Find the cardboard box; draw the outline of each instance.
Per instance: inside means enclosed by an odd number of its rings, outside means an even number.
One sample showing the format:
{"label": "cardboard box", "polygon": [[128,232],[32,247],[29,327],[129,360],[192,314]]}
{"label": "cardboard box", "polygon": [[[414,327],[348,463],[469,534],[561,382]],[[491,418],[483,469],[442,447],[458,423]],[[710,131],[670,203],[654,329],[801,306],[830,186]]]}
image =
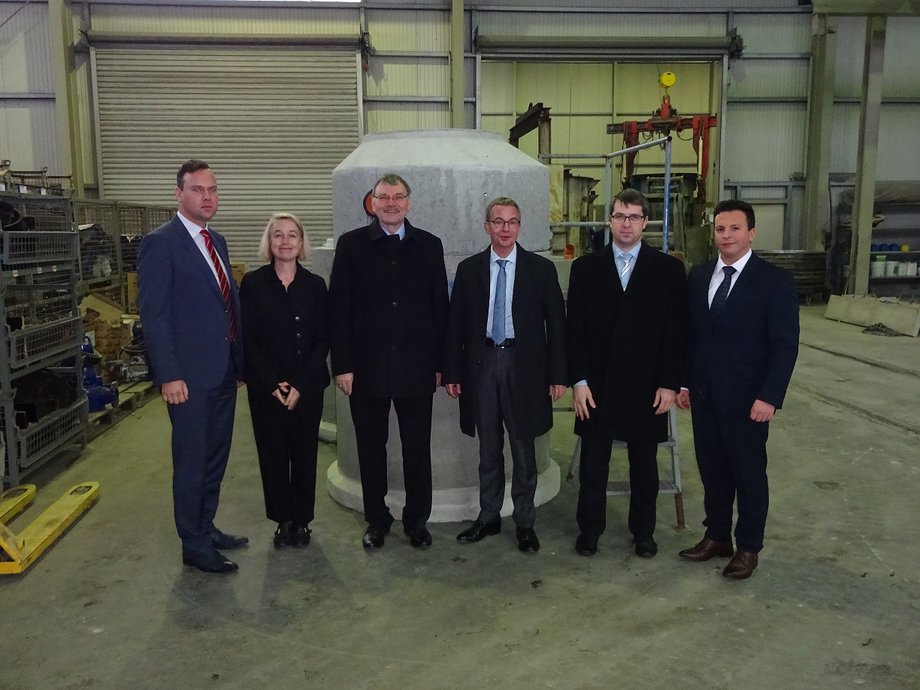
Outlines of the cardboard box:
{"label": "cardboard box", "polygon": [[137,295],[138,291],[137,274],[136,272],[125,272],[127,311],[130,314],[136,314],[140,312],[137,304]]}
{"label": "cardboard box", "polygon": [[239,285],[246,271],[246,266],[245,262],[231,262],[231,271],[234,279],[237,285]]}

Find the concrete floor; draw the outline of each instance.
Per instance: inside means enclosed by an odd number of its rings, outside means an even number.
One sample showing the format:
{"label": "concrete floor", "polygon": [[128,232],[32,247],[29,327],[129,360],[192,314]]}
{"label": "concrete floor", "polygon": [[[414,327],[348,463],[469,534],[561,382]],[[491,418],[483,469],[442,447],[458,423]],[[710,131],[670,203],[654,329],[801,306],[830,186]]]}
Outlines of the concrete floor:
{"label": "concrete floor", "polygon": [[[312,544],[303,551],[276,551],[269,545],[274,526],[265,520],[247,408],[241,396],[234,448],[222,497],[219,526],[251,536],[250,548],[232,555],[242,568],[235,576],[208,575],[182,567],[171,516],[169,430],[163,402],[155,400],[94,441],[80,459],[42,482],[37,503],[11,525],[22,525],[71,485],[89,479],[101,481],[101,500],[26,575],[0,577],[0,687],[7,688],[484,688],[664,688],[920,688],[920,532],[917,497],[920,486],[920,340],[863,335],[858,327],[823,320],[823,306],[802,310],[803,347],[785,408],[773,426],[769,447],[772,502],[761,566],[748,582],[729,581],[719,576],[722,563],[682,563],[676,552],[701,537],[701,490],[693,458],[687,414],[680,421],[688,531],[675,532],[672,497],[659,498],[658,557],[647,562],[632,555],[625,526],[626,498],[609,499],[609,528],[597,557],[586,559],[573,552],[575,491],[566,484],[557,498],[538,510],[539,555],[517,553],[509,519],[502,534],[471,546],[454,542],[459,524],[433,524],[434,546],[429,552],[414,551],[398,529],[381,552],[365,553],[361,547],[362,517],[334,503],[320,484]],[[554,433],[553,454],[565,471],[574,443],[570,415],[560,413]],[[333,459],[334,445],[320,452],[320,477]]]}

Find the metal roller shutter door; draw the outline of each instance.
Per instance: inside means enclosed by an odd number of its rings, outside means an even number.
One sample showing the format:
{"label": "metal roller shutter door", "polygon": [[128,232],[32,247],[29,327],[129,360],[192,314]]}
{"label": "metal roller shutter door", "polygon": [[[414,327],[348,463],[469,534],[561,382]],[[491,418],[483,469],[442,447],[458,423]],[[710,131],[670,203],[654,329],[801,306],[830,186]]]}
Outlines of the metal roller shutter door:
{"label": "metal roller shutter door", "polygon": [[175,172],[184,159],[201,158],[215,170],[220,188],[220,209],[213,226],[227,237],[232,261],[245,261],[249,269],[261,263],[257,256],[259,239],[271,212],[292,211],[303,221],[314,247],[321,246],[332,230],[331,172],[359,143],[359,117],[356,58],[353,51],[258,47],[175,47],[159,46],[93,48],[100,188],[105,199],[174,205]]}

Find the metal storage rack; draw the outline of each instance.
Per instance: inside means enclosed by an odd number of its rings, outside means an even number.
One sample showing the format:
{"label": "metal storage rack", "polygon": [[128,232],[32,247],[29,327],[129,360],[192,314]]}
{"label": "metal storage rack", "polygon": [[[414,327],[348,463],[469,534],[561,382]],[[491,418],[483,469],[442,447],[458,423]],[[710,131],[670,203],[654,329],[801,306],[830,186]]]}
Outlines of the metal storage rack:
{"label": "metal storage rack", "polygon": [[89,293],[101,294],[119,303],[128,311],[127,275],[136,271],[137,253],[141,237],[171,219],[174,212],[173,208],[94,200],[72,200],[74,220],[79,232],[79,279],[77,293],[80,298]]}
{"label": "metal storage rack", "polygon": [[[78,265],[79,261],[78,237],[73,227],[71,201],[65,197],[0,192],[0,201],[17,210],[23,221],[17,229],[0,229],[0,323],[4,324],[4,342],[0,346],[0,443],[4,451],[3,485],[14,486],[70,443],[84,447],[87,421],[87,401],[82,387],[80,346],[82,341],[83,327],[77,304]],[[35,397],[26,407],[21,397],[27,387],[32,387]]]}

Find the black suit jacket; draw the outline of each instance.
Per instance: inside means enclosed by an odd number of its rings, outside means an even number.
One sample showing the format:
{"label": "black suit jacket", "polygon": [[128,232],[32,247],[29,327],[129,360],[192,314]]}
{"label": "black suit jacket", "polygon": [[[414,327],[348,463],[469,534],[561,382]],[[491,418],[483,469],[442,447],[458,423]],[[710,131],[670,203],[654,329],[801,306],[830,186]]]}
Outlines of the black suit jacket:
{"label": "black suit jacket", "polygon": [[447,279],[441,239],[405,221],[406,238],[394,248],[376,220],[369,225],[343,234],[338,240],[330,278],[329,315],[333,375],[354,372],[353,393],[380,397],[411,397],[434,393],[436,373],[442,371],[443,335],[448,303]]}
{"label": "black suit jacket", "polygon": [[799,332],[798,300],[794,282],[788,272],[759,258],[755,252],[736,281],[717,320],[709,312],[708,291],[716,261],[694,266],[689,276],[690,344],[685,386],[690,390],[692,404],[709,401],[720,414],[747,417],[756,398],[781,409],[797,356]]}
{"label": "black suit jacket", "polygon": [[252,394],[271,395],[280,381],[287,381],[302,394],[323,390],[328,385],[330,378],[326,362],[328,350],[326,302],[327,292],[323,279],[298,265],[296,276],[286,290],[277,276],[273,264],[268,264],[246,274],[241,282],[240,297],[244,328],[245,380]]}
{"label": "black suit jacket", "polygon": [[[512,309],[515,338],[514,426],[521,437],[533,437],[543,434],[552,427],[552,402],[549,396],[549,384],[564,385],[566,377],[564,343],[565,307],[555,268],[549,260],[517,246]],[[444,383],[461,383],[460,424],[464,433],[474,435],[478,393],[477,388],[485,347],[490,285],[490,248],[459,263],[451,297],[446,342]]]}
{"label": "black suit jacket", "polygon": [[625,293],[621,285],[611,244],[599,252],[581,257],[574,262],[571,271],[568,295],[567,342],[570,385],[586,379],[597,407],[588,420],[576,420],[575,432],[580,435],[602,435],[624,440],[664,440],[667,436],[667,415],[655,415],[652,404],[658,387],[679,391],[684,366],[687,331],[686,300],[686,280],[683,266],[678,260],[642,243]]}

